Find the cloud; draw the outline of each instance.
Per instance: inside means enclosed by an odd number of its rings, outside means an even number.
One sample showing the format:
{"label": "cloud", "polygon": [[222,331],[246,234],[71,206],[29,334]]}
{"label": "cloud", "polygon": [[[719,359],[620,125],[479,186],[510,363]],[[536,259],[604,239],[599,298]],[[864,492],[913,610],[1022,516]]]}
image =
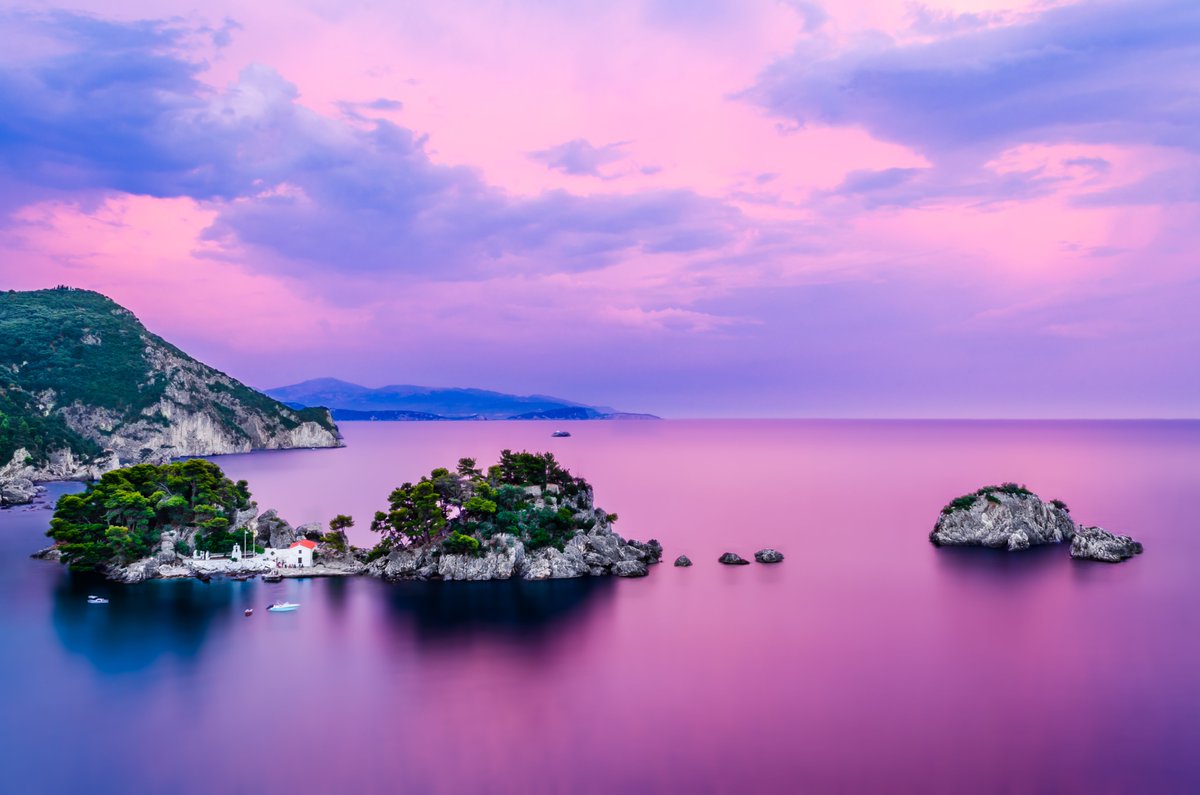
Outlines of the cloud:
{"label": "cloud", "polygon": [[543,163],[549,168],[566,174],[580,176],[602,176],[600,169],[604,166],[623,159],[627,156],[623,150],[628,142],[618,142],[598,147],[593,145],[585,139],[577,138],[547,149],[530,153],[529,158]]}
{"label": "cloud", "polygon": [[[394,109],[392,99],[341,107],[345,118],[330,118],[301,105],[297,88],[267,65],[251,65],[221,91],[201,82],[205,54],[193,44],[198,32],[173,22],[119,23],[64,13],[8,18],[16,27],[33,28],[54,42],[46,53],[0,75],[0,168],[10,178],[30,185],[68,190],[97,189],[163,198],[187,197],[212,204],[217,216],[205,236],[208,241],[261,247],[283,256],[262,260],[300,271],[315,263],[348,274],[385,271],[453,276],[499,268],[577,270],[601,267],[626,254],[692,251],[721,246],[735,237],[746,219],[721,201],[683,190],[580,196],[561,191],[516,197],[485,181],[476,169],[433,162],[427,154],[423,137],[388,120],[363,116],[356,108]],[[595,148],[581,139],[543,153],[552,167],[585,174],[621,157],[621,142]]]}
{"label": "cloud", "polygon": [[904,43],[883,35],[867,36],[845,50],[807,42],[763,71],[755,86],[744,95],[779,116],[802,124],[864,125],[874,136],[907,145],[936,161],[985,160],[988,155],[1024,142],[1149,143],[1200,152],[1200,102],[1196,101],[1195,75],[1200,68],[1200,6],[1191,0],[1096,0],[1052,8],[1012,24],[988,27],[954,23],[952,35],[916,43]]}
{"label": "cloud", "polygon": [[801,18],[804,30],[811,33],[820,29],[828,20],[828,15],[822,6],[809,0],[784,0]]}

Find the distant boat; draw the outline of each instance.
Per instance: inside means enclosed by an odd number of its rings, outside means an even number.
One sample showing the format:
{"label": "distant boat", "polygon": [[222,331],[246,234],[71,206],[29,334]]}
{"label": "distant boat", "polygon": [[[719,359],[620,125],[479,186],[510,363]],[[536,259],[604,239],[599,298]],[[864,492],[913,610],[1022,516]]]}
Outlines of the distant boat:
{"label": "distant boat", "polygon": [[296,603],[285,602],[283,603],[274,603],[268,606],[267,610],[271,612],[288,612],[297,610],[300,605]]}
{"label": "distant boat", "polygon": [[244,615],[247,617],[251,616],[253,613],[253,608],[249,608],[244,611]]}
{"label": "distant boat", "polygon": [[109,600],[105,598],[95,595],[88,595],[87,600],[88,604],[108,604]]}
{"label": "distant boat", "polygon": [[278,582],[282,581],[283,577],[282,573],[276,572],[270,572],[262,574],[262,579],[266,582]]}
{"label": "distant boat", "polygon": [[570,437],[571,433],[567,431],[561,430],[557,430],[552,432],[551,436],[557,438],[561,438]]}

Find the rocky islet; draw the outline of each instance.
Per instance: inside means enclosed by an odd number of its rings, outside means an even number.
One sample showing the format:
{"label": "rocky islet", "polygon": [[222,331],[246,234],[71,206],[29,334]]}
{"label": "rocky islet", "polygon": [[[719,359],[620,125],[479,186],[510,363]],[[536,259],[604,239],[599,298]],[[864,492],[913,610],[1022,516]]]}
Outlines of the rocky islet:
{"label": "rocky islet", "polygon": [[954,499],[944,507],[928,538],[936,546],[978,546],[1017,552],[1039,545],[1070,543],[1070,556],[1075,559],[1116,563],[1141,553],[1143,546],[1128,536],[1118,535],[1100,528],[1078,525],[1071,516],[1067,505],[1059,500],[1044,501],[1030,490],[1013,482],[996,486],[985,486],[970,494]]}

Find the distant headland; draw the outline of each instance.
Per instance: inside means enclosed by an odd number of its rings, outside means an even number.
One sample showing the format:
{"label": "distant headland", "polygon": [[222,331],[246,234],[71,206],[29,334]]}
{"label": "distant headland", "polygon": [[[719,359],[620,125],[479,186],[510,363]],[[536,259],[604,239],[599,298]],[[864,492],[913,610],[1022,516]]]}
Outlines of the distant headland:
{"label": "distant headland", "polygon": [[652,414],[625,412],[602,406],[593,406],[545,395],[515,395],[479,389],[396,385],[370,388],[332,378],[318,378],[291,385],[265,390],[266,394],[296,409],[318,406],[329,408],[336,421],[562,420],[653,420],[659,418]]}
{"label": "distant headland", "polygon": [[177,457],[242,452],[260,449],[335,447],[341,444],[340,434],[328,411],[322,408],[293,409],[194,359],[144,327],[133,313],[97,292],[63,287],[25,292],[0,291],[0,505],[28,502],[38,493],[37,482],[68,479],[89,480],[118,467],[142,462],[161,463]]}

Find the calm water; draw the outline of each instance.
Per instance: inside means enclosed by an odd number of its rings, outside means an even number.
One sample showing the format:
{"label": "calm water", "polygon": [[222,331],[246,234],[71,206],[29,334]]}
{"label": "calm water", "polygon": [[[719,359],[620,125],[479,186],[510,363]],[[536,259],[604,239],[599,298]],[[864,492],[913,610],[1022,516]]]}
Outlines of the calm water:
{"label": "calm water", "polygon": [[[42,544],[48,511],[0,511],[0,725],[5,792],[1089,792],[1200,792],[1200,526],[1200,423],[931,423],[678,421],[570,424],[573,439],[552,439],[542,423],[345,424],[346,450],[259,454],[218,459],[232,477],[249,479],[258,501],[298,524],[349,511],[364,524],[392,486],[468,454],[490,464],[501,447],[550,450],[595,485],[598,505],[619,514],[618,530],[633,537],[661,539],[669,559],[686,552],[698,565],[688,570],[659,565],[643,580],[460,584],[308,580],[276,584],[163,582],[127,587],[83,581],[26,555]],[[925,538],[945,500],[983,484],[1011,479],[1068,502],[1076,519],[1131,533],[1146,544],[1144,556],[1118,566],[1072,562],[1062,547],[1016,555],[980,550],[936,550]],[[788,555],[781,566],[720,567],[714,559],[726,549],[749,554],[770,544]],[[294,614],[267,615],[260,608],[283,598],[303,603]],[[85,605],[89,591],[112,597],[106,608]]]}

